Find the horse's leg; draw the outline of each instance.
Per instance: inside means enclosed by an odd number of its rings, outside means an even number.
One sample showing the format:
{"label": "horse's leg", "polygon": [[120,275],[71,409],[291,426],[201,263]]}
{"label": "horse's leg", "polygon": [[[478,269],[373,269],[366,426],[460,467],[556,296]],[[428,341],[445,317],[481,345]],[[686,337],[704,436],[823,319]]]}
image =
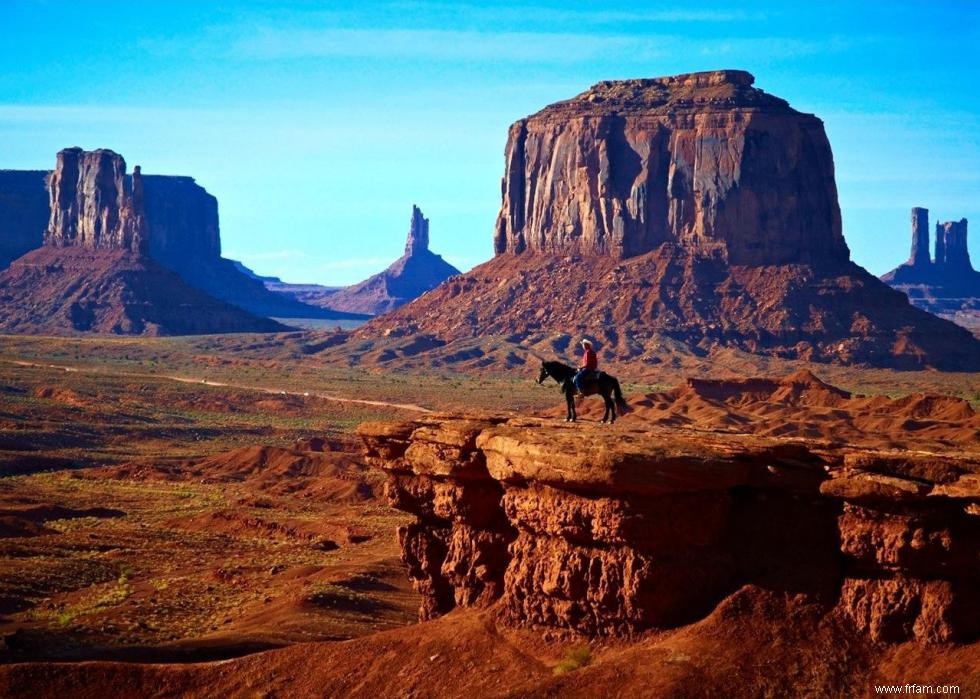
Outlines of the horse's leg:
{"label": "horse's leg", "polygon": [[574,409],[574,399],[573,395],[571,391],[565,390],[566,406],[566,422],[571,422],[575,420]]}

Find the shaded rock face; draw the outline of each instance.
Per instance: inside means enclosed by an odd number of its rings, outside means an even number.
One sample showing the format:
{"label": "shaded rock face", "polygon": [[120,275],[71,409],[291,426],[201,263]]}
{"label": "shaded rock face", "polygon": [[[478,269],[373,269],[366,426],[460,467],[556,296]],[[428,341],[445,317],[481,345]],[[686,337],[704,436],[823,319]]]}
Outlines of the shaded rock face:
{"label": "shaded rock face", "polygon": [[424,217],[420,209],[415,205],[412,206],[412,215],[409,233],[406,241],[405,254],[409,256],[425,252],[427,252],[429,247],[429,220]]}
{"label": "shaded rock face", "polygon": [[448,278],[460,274],[459,270],[429,250],[429,221],[417,206],[413,205],[411,221],[404,254],[384,271],[355,285],[331,292],[316,303],[338,311],[376,315],[388,312],[413,300],[438,286]]}
{"label": "shaded rock face", "polygon": [[194,181],[192,177],[144,175],[142,179],[144,191],[144,204],[149,227],[149,255],[177,272],[191,264],[220,259],[220,241],[217,199]]}
{"label": "shaded rock face", "polygon": [[928,209],[920,207],[913,207],[911,212],[912,232],[912,248],[908,265],[919,268],[927,266],[931,264],[929,248],[929,232]]}
{"label": "shaded rock face", "polygon": [[0,270],[6,268],[11,261],[42,244],[44,234],[49,218],[49,202],[46,186],[47,171],[26,171],[0,170]]}
{"label": "shaded rock face", "polygon": [[48,181],[50,208],[50,219],[44,238],[45,244],[56,247],[81,247],[90,249],[123,250],[145,253],[148,242],[140,168],[134,170],[130,187],[126,186],[126,163],[122,157],[110,150],[83,151],[79,148],[69,148],[58,152],[55,170],[51,174]]}
{"label": "shaded rock face", "polygon": [[928,210],[919,207],[912,209],[913,231],[913,254],[909,261],[897,267],[881,277],[883,281],[906,294],[915,306],[958,323],[974,331],[975,335],[980,336],[980,273],[973,269],[968,250],[968,223],[966,219],[935,223],[935,260],[929,258]]}
{"label": "shaded rock face", "polygon": [[840,607],[857,627],[878,641],[898,642],[913,638],[930,643],[972,639],[980,635],[980,569],[977,558],[980,545],[977,505],[979,495],[978,463],[930,456],[848,454],[844,468],[837,478],[822,484],[821,492],[845,502],[839,521],[846,576],[841,590]]}
{"label": "shaded rock face", "polygon": [[417,521],[399,530],[403,561],[423,599],[421,618],[431,618],[458,606],[493,607],[511,624],[567,628],[588,634],[628,634],[687,623],[705,616],[723,598],[747,583],[783,594],[801,594],[821,604],[875,641],[967,641],[980,635],[980,574],[976,559],[980,521],[963,506],[980,502],[977,480],[980,461],[880,454],[818,454],[799,444],[731,436],[698,437],[688,432],[657,432],[620,426],[605,431],[558,427],[551,421],[498,417],[466,418],[445,416],[405,423],[366,423],[359,428],[369,459],[390,474],[385,493],[392,505],[415,515]]}
{"label": "shaded rock face", "polygon": [[[973,271],[967,246],[967,219],[962,219],[958,221],[948,221],[941,224],[937,222],[936,234],[937,238],[937,246],[936,265],[954,274],[966,270]],[[943,241],[942,247],[944,254],[940,256],[939,241]]]}
{"label": "shaded rock face", "polygon": [[603,82],[571,100],[555,104],[512,125],[508,137],[502,204],[494,242],[496,254],[525,252],[600,254],[623,258],[648,252],[667,242],[702,255],[720,255],[734,265],[845,262],[849,254],[842,235],[832,156],[821,120],[792,110],[786,102],[752,87],[755,78],[742,71],[717,71],[654,79]]}

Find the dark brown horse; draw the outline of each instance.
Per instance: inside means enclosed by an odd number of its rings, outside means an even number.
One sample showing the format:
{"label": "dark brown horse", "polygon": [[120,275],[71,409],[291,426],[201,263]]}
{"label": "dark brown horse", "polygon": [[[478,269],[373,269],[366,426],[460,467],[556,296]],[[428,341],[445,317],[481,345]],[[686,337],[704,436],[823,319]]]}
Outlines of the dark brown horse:
{"label": "dark brown horse", "polygon": [[[596,372],[593,377],[583,382],[583,395],[601,394],[605,404],[605,411],[601,422],[615,422],[617,415],[617,405],[622,413],[628,410],[628,405],[623,397],[619,382],[616,378],[604,372]],[[572,379],[578,371],[574,368],[557,361],[542,361],[541,371],[538,380],[539,385],[550,376],[558,383],[566,399],[567,409],[566,421],[574,422],[577,417],[575,408],[574,397],[577,392]]]}

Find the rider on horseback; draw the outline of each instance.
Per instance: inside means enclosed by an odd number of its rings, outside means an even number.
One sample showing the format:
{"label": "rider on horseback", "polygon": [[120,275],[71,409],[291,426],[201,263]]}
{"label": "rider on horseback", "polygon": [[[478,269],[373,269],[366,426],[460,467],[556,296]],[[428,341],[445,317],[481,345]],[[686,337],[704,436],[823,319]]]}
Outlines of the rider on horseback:
{"label": "rider on horseback", "polygon": [[584,338],[581,342],[583,349],[583,355],[581,364],[579,369],[573,378],[573,384],[579,393],[584,393],[583,388],[583,383],[587,380],[593,379],[597,373],[598,367],[597,355],[593,349],[591,341]]}

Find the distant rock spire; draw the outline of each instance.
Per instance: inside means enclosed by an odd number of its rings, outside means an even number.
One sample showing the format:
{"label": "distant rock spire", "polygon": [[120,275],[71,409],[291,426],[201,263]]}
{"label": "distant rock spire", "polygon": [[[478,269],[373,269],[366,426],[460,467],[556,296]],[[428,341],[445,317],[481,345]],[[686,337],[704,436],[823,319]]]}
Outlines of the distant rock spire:
{"label": "distant rock spire", "polygon": [[946,258],[946,233],[941,223],[937,221],[936,224],[935,247],[935,265],[944,267]]}
{"label": "distant rock spire", "polygon": [[407,239],[405,250],[405,254],[411,256],[428,250],[429,244],[429,220],[424,217],[421,211],[417,206],[413,205],[411,224]]}
{"label": "distant rock spire", "polygon": [[929,266],[931,262],[929,246],[928,209],[921,207],[913,207],[911,211],[912,237],[912,244],[911,253],[908,264],[917,267]]}

